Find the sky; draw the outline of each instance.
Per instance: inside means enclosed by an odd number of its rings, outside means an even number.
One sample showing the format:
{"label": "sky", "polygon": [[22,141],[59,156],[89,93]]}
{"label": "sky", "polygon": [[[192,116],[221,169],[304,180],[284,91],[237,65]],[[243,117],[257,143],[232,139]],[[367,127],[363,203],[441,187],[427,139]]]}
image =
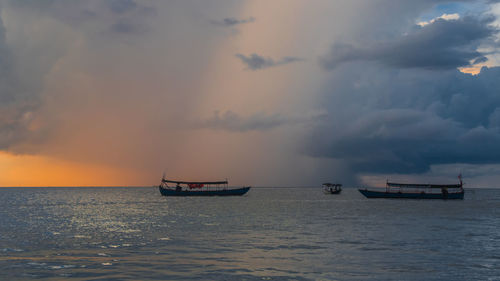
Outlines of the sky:
{"label": "sky", "polygon": [[410,1],[369,0],[183,1],[91,0],[73,1],[55,0],[2,0],[0,4],[0,186],[140,186],[157,185],[163,173],[169,178],[195,181],[228,179],[231,185],[274,186],[318,186],[324,182],[340,182],[347,186],[383,186],[387,180],[438,182],[456,182],[458,174],[462,174],[468,187],[499,187],[500,169],[500,5],[497,1],[452,1],[432,0]]}

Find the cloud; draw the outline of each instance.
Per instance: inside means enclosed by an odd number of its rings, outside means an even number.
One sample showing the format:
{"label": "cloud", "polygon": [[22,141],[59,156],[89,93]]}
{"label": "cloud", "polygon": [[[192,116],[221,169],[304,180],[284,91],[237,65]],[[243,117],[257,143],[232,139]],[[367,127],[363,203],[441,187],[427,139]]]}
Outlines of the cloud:
{"label": "cloud", "polygon": [[236,132],[259,131],[264,131],[276,128],[285,125],[294,125],[314,122],[324,117],[324,113],[309,115],[295,116],[297,117],[289,116],[285,116],[278,114],[257,113],[247,117],[244,117],[231,111],[226,111],[220,115],[219,111],[215,111],[213,116],[209,118],[196,122],[194,128],[204,128]]}
{"label": "cloud", "polygon": [[[0,149],[22,153],[31,151],[15,150],[27,143],[40,143],[46,138],[52,124],[47,125],[40,121],[41,109],[44,105],[45,97],[44,89],[45,78],[50,75],[52,68],[58,60],[66,54],[69,43],[68,38],[74,39],[76,37],[67,37],[70,27],[81,34],[85,33],[96,34],[93,29],[95,25],[102,27],[111,24],[111,32],[127,33],[140,32],[144,31],[142,23],[139,10],[144,11],[145,7],[139,6],[132,1],[93,2],[89,1],[74,3],[57,0],[45,1],[15,1],[5,2],[0,8],[2,15],[10,20],[10,27],[15,26],[23,27],[11,29],[9,43],[6,39],[6,28],[4,24],[4,19],[0,16]],[[104,13],[102,7],[109,4],[115,16],[110,16]],[[47,18],[55,19],[57,21],[43,21]]]}
{"label": "cloud", "polygon": [[246,56],[242,54],[236,54],[235,56],[243,62],[246,66],[246,69],[253,70],[253,71],[282,65],[303,60],[303,59],[296,57],[289,57],[291,56],[284,57],[277,61],[273,59],[268,57],[264,57],[254,53],[249,56]]}
{"label": "cloud", "polygon": [[[274,14],[271,25],[263,21],[269,13],[269,3],[256,3],[249,6],[237,1],[89,1],[41,0],[4,2],[2,14],[8,36],[0,43],[1,147],[21,153],[35,152],[41,156],[120,169],[120,173],[138,176],[136,182],[128,182],[118,174],[114,180],[126,184],[151,182],[165,168],[181,177],[196,177],[230,176],[232,180],[257,184],[306,185],[336,178],[346,183],[359,173],[391,171],[422,171],[436,163],[463,161],[481,163],[496,160],[482,149],[493,150],[500,121],[495,78],[500,74],[493,68],[486,68],[476,78],[453,71],[426,72],[424,67],[399,67],[405,63],[388,63],[391,53],[382,47],[395,47],[412,38],[427,40],[422,34],[441,24],[441,19],[421,28],[413,25],[426,11],[430,11],[436,1],[404,1],[399,6],[388,0],[354,1],[273,2],[272,8],[288,5],[282,13]],[[271,71],[265,75],[249,75],[234,72],[234,66],[254,70],[282,65],[300,60],[294,56],[281,58],[282,54],[323,53],[330,42],[348,42],[358,51],[372,45],[386,52],[380,61],[372,57],[342,62],[342,67],[328,68],[328,72],[309,63],[285,72]],[[253,27],[228,41],[226,32],[245,26]],[[41,143],[32,143],[44,135],[39,127],[50,126],[50,135]],[[242,52],[234,50],[266,50],[271,57]],[[248,18],[223,18],[246,13],[260,19],[254,23]],[[471,45],[488,43],[486,37],[471,40]],[[274,40],[277,34],[290,34],[289,40]],[[474,46],[459,43],[457,49],[474,50]],[[31,150],[21,150],[18,145],[32,142]],[[481,51],[481,55],[473,58],[478,62],[489,56]],[[211,114],[216,107],[233,109]],[[329,115],[300,114],[318,111]],[[304,140],[302,155],[297,142]],[[222,20],[209,23],[206,16]],[[98,184],[101,180],[95,175],[90,175]],[[195,121],[197,114],[208,114]],[[375,67],[383,64],[397,67]],[[244,165],[233,164],[244,159]],[[447,22],[463,22],[464,18]]]}
{"label": "cloud", "polygon": [[369,46],[364,47],[339,43],[335,44],[328,55],[320,59],[321,65],[326,69],[332,70],[341,64],[356,61],[370,61],[397,68],[418,68],[438,70],[453,69],[458,67],[469,66],[471,61],[478,59],[484,59],[484,55],[477,51],[478,46],[482,44],[495,43],[489,42],[498,31],[491,27],[492,18],[480,19],[468,16],[461,19],[453,20],[438,19],[433,22],[418,28],[407,34],[383,43],[372,42]]}
{"label": "cloud", "polygon": [[128,34],[141,33],[146,32],[147,30],[143,25],[126,20],[119,20],[111,25],[111,29],[113,32],[120,33]]}
{"label": "cloud", "polygon": [[9,7],[25,12],[34,12],[41,15],[56,19],[67,24],[80,31],[85,30],[90,33],[105,34],[113,33],[120,34],[145,33],[148,29],[149,23],[156,12],[155,8],[132,0],[89,1],[81,1],[72,3],[64,0],[42,0],[40,1],[13,1],[9,2]]}
{"label": "cloud", "polygon": [[336,71],[325,91],[325,105],[330,116],[316,128],[306,142],[305,150],[308,155],[341,160],[359,173],[424,173],[433,165],[460,163],[475,164],[485,164],[500,163],[500,148],[498,144],[500,140],[500,97],[497,93],[500,86],[500,67],[485,68],[476,76],[462,73],[457,70],[439,72],[411,69],[398,70],[384,69],[371,65],[362,64],[345,67],[340,71]]}
{"label": "cloud", "polygon": [[[474,76],[457,71],[457,67],[486,63],[492,54],[498,54],[498,44],[494,42],[499,30],[492,24],[494,19],[489,15],[469,15],[462,18],[447,15],[436,18],[421,26],[405,27],[402,21],[391,19],[385,22],[388,26],[375,26],[352,36],[351,41],[337,39],[329,53],[320,59],[321,66],[331,73],[322,91],[321,107],[328,111],[328,118],[311,131],[304,144],[304,153],[317,158],[333,159],[342,162],[358,175],[375,174],[418,174],[427,173],[435,166],[466,165],[500,165],[500,150],[495,145],[500,139],[500,98],[498,94],[500,67],[483,67],[478,75]],[[413,18],[402,19],[411,24],[414,18],[419,18],[421,14],[416,13]]]}
{"label": "cloud", "polygon": [[[39,94],[35,89],[38,83],[37,77],[33,77],[28,74],[22,75],[19,74],[18,65],[15,54],[7,43],[6,38],[6,31],[1,16],[0,19],[0,150],[8,149],[12,146],[28,139],[30,135],[34,133],[31,127],[34,116],[33,112],[37,110],[41,103]],[[33,65],[37,62],[33,60]]]}
{"label": "cloud", "polygon": [[113,0],[108,2],[108,4],[112,12],[119,14],[123,14],[127,12],[131,11],[137,8],[139,6],[138,5],[135,1],[131,0]]}
{"label": "cloud", "polygon": [[239,19],[232,17],[228,17],[230,18],[225,18],[221,20],[210,20],[209,22],[214,25],[222,26],[231,27],[238,25],[244,24],[251,23],[255,21],[255,19],[254,17],[250,17],[246,19]]}
{"label": "cloud", "polygon": [[418,22],[417,25],[420,25],[418,26],[423,27],[429,24],[433,23],[437,20],[458,20],[460,17],[461,16],[457,13],[451,14],[447,14],[445,13],[440,16],[430,20],[431,21],[426,21]]}

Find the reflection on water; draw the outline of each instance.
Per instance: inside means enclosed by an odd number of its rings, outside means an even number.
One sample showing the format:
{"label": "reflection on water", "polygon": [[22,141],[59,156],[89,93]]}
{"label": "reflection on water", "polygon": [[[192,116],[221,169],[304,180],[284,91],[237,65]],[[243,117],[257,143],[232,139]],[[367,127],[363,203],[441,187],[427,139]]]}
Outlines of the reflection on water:
{"label": "reflection on water", "polygon": [[253,189],[245,196],[228,198],[162,198],[156,188],[0,188],[0,199],[3,204],[0,208],[0,279],[19,279],[42,278],[66,280],[71,279],[163,280],[167,279],[242,280],[394,279],[398,280],[445,279],[454,280],[493,279],[500,275],[500,190],[477,190],[463,201],[389,200],[367,200],[353,189],[345,189],[341,195],[324,195],[320,189],[291,188]]}

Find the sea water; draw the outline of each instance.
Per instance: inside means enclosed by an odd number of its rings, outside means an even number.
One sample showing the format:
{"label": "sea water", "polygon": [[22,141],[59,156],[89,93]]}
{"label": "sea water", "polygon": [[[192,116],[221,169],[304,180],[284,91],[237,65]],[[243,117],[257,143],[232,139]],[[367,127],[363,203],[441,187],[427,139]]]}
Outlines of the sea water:
{"label": "sea water", "polygon": [[120,187],[62,188],[0,188],[0,280],[48,279],[53,280],[500,280],[500,189],[466,189],[465,200],[424,200],[366,199],[355,189],[345,188],[340,195],[325,195],[320,188],[252,188],[247,195],[240,197],[162,197],[156,187]]}

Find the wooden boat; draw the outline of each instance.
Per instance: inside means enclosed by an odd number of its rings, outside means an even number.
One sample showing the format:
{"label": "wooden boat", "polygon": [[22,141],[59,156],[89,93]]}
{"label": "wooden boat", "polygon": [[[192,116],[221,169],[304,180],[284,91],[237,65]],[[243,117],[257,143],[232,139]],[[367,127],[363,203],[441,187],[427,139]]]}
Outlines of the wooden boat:
{"label": "wooden boat", "polygon": [[[249,191],[250,187],[251,186],[239,188],[228,188],[228,181],[202,182],[179,181],[173,180],[169,180],[162,178],[161,184],[159,186],[160,193],[164,196],[239,196],[243,195]],[[174,186],[169,186],[168,183],[176,184]]]}
{"label": "wooden boat", "polygon": [[342,184],[336,184],[328,183],[324,183],[323,186],[323,192],[326,194],[340,194],[342,190]]}
{"label": "wooden boat", "polygon": [[459,176],[460,182],[459,184],[418,184],[396,183],[387,182],[385,190],[378,190],[358,189],[361,194],[368,198],[393,198],[416,199],[459,199],[464,200],[464,191],[461,176]]}

